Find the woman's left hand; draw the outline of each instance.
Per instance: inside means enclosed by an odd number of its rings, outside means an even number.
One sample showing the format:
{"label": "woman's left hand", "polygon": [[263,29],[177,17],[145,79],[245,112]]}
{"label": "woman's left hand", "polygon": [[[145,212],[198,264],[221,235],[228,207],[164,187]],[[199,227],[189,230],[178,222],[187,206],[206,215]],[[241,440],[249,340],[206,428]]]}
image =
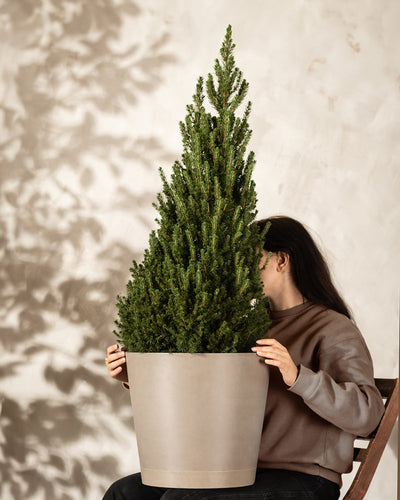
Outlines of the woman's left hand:
{"label": "woman's left hand", "polygon": [[256,354],[265,358],[265,362],[266,364],[278,367],[282,375],[284,383],[289,386],[293,385],[298,375],[298,369],[291,357],[287,349],[275,339],[265,339],[256,340],[257,346],[252,348],[252,351],[256,352]]}

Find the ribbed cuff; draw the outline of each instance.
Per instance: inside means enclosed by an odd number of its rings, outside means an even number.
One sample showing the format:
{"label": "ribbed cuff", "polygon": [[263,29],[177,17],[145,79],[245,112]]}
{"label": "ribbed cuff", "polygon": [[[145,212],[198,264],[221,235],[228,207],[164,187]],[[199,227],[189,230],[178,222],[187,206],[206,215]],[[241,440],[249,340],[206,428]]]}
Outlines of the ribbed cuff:
{"label": "ribbed cuff", "polygon": [[300,364],[298,376],[296,380],[293,385],[288,388],[288,390],[300,396],[305,399],[309,399],[315,391],[316,387],[315,381],[317,383],[316,376],[317,374],[308,368]]}

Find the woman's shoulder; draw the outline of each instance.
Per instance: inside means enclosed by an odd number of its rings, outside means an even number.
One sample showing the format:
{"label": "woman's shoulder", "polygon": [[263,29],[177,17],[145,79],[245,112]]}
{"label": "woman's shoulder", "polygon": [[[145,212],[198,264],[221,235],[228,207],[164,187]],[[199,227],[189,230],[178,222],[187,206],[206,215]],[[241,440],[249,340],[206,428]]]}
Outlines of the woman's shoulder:
{"label": "woman's shoulder", "polygon": [[288,310],[279,311],[271,313],[271,318],[272,322],[271,331],[275,335],[282,335],[284,339],[301,336],[302,339],[313,338],[317,342],[325,337],[329,337],[333,334],[343,332],[348,335],[354,334],[358,331],[357,328],[351,320],[345,316],[320,304],[309,301],[303,304],[294,307]]}
{"label": "woman's shoulder", "polygon": [[365,344],[362,334],[354,322],[345,315],[319,304],[313,305],[314,313],[314,320],[318,325],[318,335],[320,339],[321,346],[323,346],[324,350],[329,349],[340,343],[341,344],[347,342]]}
{"label": "woman's shoulder", "polygon": [[320,320],[327,323],[331,323],[337,325],[343,325],[351,327],[357,329],[355,323],[349,318],[345,315],[327,307],[321,304],[311,302],[309,310],[311,315]]}

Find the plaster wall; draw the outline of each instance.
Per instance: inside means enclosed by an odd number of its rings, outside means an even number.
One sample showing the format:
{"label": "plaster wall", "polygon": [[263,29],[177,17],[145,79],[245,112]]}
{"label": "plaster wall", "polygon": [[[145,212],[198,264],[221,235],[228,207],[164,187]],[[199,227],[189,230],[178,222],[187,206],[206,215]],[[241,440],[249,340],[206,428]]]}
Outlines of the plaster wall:
{"label": "plaster wall", "polygon": [[[372,354],[376,376],[393,377],[398,373],[399,284],[400,158],[400,4],[396,0],[316,2],[257,0],[186,1],[182,0],[111,0],[104,2],[41,0],[0,3],[0,341],[2,346],[0,390],[3,406],[0,422],[1,499],[98,499],[115,478],[140,470],[127,392],[107,377],[103,361],[105,348],[112,343],[116,293],[123,293],[131,260],[141,258],[156,216],[151,204],[161,187],[157,169],[161,165],[168,174],[181,149],[178,121],[183,119],[199,75],[206,75],[212,68],[228,23],[232,24],[237,63],[250,83],[249,99],[253,102],[251,149],[255,151],[259,215],[288,214],[306,223],[324,250],[339,287],[351,307]],[[365,499],[394,499],[396,495],[397,434],[395,430]]]}

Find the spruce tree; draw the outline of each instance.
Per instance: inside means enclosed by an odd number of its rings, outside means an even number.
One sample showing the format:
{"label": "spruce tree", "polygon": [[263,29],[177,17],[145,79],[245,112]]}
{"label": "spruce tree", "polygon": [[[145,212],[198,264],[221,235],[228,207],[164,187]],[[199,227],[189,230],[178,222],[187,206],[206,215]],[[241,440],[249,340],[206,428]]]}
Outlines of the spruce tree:
{"label": "spruce tree", "polygon": [[229,25],[220,52],[221,60],[215,59],[214,76],[209,74],[206,83],[206,95],[216,114],[206,111],[203,78],[199,77],[192,105],[188,105],[185,121],[180,123],[183,146],[182,159],[174,163],[170,183],[160,167],[163,189],[154,205],[159,214],[157,231],[150,232],[149,248],[145,250],[142,263],[133,262],[126,296],[117,296],[119,316],[117,338],[132,352],[185,352],[189,353],[218,352],[248,352],[258,338],[264,336],[269,324],[267,300],[264,296],[259,271],[262,243],[265,233],[260,235],[255,224],[256,210],[256,193],[252,174],[255,163],[253,151],[246,156],[246,149],[251,136],[248,121],[252,103],[247,103],[242,117],[236,117],[235,113],[244,100],[248,90],[248,83],[235,65],[231,27]]}

